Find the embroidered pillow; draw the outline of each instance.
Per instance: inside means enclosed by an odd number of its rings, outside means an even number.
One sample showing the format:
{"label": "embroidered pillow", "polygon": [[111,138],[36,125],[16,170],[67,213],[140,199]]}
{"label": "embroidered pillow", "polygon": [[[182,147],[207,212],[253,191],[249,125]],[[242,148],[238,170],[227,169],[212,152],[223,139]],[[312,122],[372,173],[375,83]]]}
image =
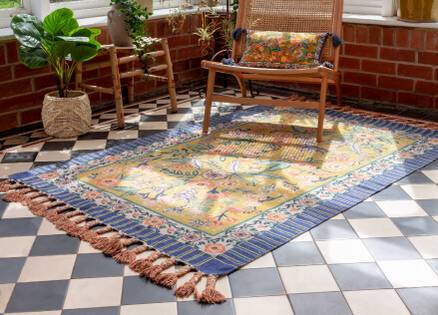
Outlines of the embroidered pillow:
{"label": "embroidered pillow", "polygon": [[248,31],[246,45],[246,49],[239,63],[240,66],[267,68],[281,68],[285,69],[294,68],[303,68],[316,66],[320,65],[320,59],[326,41],[329,35],[328,33],[316,34],[318,33],[293,33],[283,32],[261,31]]}

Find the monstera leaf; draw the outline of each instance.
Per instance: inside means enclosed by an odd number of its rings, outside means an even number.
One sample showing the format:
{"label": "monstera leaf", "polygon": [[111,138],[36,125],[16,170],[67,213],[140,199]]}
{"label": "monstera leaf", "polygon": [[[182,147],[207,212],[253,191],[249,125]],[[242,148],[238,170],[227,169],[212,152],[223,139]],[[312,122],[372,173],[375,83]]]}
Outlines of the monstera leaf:
{"label": "monstera leaf", "polygon": [[48,33],[53,36],[62,36],[69,35],[80,27],[77,21],[74,17],[72,10],[66,8],[62,8],[55,11],[50,14],[44,19],[43,24],[44,30]]}
{"label": "monstera leaf", "polygon": [[33,47],[20,46],[19,51],[19,53],[20,61],[25,65],[31,69],[37,69],[45,66],[48,64],[48,60],[46,55],[40,47],[33,48]]}
{"label": "monstera leaf", "polygon": [[11,23],[11,27],[14,32],[15,36],[21,45],[23,46],[32,48],[41,47],[41,42],[44,35],[43,24],[35,17],[30,15],[24,14],[20,14],[13,17]]}

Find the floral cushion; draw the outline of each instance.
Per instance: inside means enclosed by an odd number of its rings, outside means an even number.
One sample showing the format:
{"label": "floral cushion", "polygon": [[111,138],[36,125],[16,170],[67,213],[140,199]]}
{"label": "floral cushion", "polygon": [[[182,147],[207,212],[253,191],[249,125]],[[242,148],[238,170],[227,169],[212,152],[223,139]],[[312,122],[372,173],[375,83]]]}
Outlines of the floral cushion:
{"label": "floral cushion", "polygon": [[312,67],[320,65],[320,59],[326,41],[329,35],[328,33],[293,33],[283,32],[261,31],[248,31],[246,45],[246,49],[239,63],[240,66],[267,68],[301,68]]}

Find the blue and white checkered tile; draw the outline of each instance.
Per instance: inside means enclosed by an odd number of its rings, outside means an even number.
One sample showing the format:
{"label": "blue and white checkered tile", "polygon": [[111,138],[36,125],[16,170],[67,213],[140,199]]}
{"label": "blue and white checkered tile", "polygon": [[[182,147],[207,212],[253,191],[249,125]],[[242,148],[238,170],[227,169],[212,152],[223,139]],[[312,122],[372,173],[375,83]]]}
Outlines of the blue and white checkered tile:
{"label": "blue and white checkered tile", "polygon": [[[293,315],[359,315],[390,314],[437,315],[438,309],[438,160],[423,169],[409,176],[342,214],[337,216],[219,281],[218,288],[228,298],[222,305],[201,305],[190,299],[177,299],[172,292],[152,284],[84,243],[57,230],[46,220],[34,216],[24,207],[16,203],[6,204],[0,200],[0,314],[63,315],[135,315],[142,314],[197,315],[205,314],[218,315]],[[202,99],[181,102],[179,114],[173,114],[164,109],[149,113],[139,113],[126,117],[131,127],[126,130],[111,130],[106,123],[98,125],[92,133],[75,139],[52,140],[14,149],[3,155],[0,165],[0,174],[5,175],[48,163],[67,160],[76,155],[106,148],[116,144],[178,126],[181,121],[193,121],[202,118]],[[228,111],[215,109],[216,114]],[[238,106],[227,110],[239,110]]]}

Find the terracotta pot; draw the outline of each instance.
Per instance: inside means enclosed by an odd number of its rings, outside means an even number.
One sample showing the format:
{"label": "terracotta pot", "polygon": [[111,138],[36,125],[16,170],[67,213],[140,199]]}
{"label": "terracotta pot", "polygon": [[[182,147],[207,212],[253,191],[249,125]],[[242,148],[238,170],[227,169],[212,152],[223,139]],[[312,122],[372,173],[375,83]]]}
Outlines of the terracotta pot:
{"label": "terracotta pot", "polygon": [[434,0],[400,0],[400,19],[405,21],[412,22],[430,22],[434,20],[432,9],[434,6]]}
{"label": "terracotta pot", "polygon": [[111,9],[107,14],[108,18],[107,21],[108,27],[108,31],[111,37],[113,44],[120,47],[127,47],[132,46],[132,40],[128,31],[128,27],[125,22],[125,18],[123,14],[118,10],[117,5],[113,5]]}
{"label": "terracotta pot", "polygon": [[90,101],[87,94],[81,91],[69,91],[68,93],[69,97],[61,98],[58,96],[58,92],[52,92],[45,95],[42,110],[42,119],[45,131],[48,135],[59,138],[64,138],[75,137],[87,133],[91,127],[91,112]]}

